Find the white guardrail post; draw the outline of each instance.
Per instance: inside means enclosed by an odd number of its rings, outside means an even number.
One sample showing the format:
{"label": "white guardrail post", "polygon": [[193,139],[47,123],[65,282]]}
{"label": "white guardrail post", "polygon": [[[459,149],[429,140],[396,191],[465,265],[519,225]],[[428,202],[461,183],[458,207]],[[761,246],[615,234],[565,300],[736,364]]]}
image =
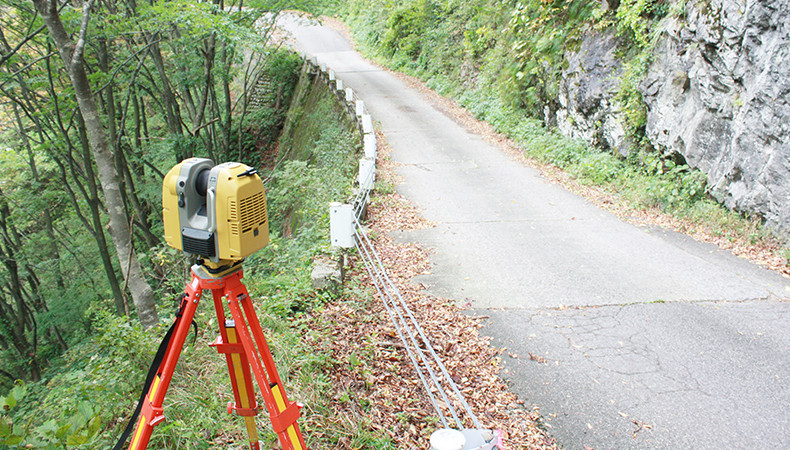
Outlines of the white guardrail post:
{"label": "white guardrail post", "polygon": [[363,144],[364,152],[364,156],[371,159],[375,160],[377,156],[377,144],[376,137],[374,133],[369,133],[364,135]]}
{"label": "white guardrail post", "polygon": [[359,160],[359,169],[358,178],[359,188],[363,190],[372,190],[375,182],[375,160],[372,158],[365,157]]}
{"label": "white guardrail post", "polygon": [[344,248],[353,248],[355,245],[355,237],[354,210],[353,205],[346,204],[342,204],[338,202],[334,202],[330,204],[330,238],[332,246]]}
{"label": "white guardrail post", "polygon": [[377,151],[377,141],[371,116],[367,113],[364,102],[356,97],[354,91],[338,78],[336,72],[330,68],[325,63],[314,57],[306,61],[319,69],[327,81],[328,87],[334,91],[338,98],[346,103],[346,108],[352,121],[356,122],[362,134],[363,156],[360,160],[357,178],[358,190],[357,198],[354,205],[335,203],[330,204],[330,235],[331,245],[344,248],[350,248],[355,246],[355,210],[364,210],[368,197],[368,192],[374,187]]}
{"label": "white guardrail post", "polygon": [[365,108],[364,101],[360,100],[356,100],[355,105],[355,112],[357,117],[360,118],[365,114]]}

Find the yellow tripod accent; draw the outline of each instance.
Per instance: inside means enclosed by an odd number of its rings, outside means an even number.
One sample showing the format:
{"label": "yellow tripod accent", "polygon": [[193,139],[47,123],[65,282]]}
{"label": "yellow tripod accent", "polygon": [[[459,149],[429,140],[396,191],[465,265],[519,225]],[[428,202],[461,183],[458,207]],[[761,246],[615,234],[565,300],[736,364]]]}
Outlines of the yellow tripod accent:
{"label": "yellow tripod accent", "polygon": [[[196,265],[192,269],[192,281],[187,285],[176,322],[171,330],[164,356],[142,401],[142,410],[129,449],[136,450],[147,448],[154,426],[164,419],[162,404],[203,290],[211,290],[221,334],[213,345],[219,353],[225,354],[235,401],[228,403],[228,412],[243,417],[249,438],[249,448],[259,450],[260,446],[255,419],[259,409],[253,384],[254,377],[269,414],[273,430],[277,434],[283,448],[287,450],[305,450],[306,446],[297,422],[301,405],[288,400],[257,316],[246,288],[241,281],[243,274],[240,266],[213,276],[205,267]],[[230,312],[230,319],[226,318],[225,304]]]}

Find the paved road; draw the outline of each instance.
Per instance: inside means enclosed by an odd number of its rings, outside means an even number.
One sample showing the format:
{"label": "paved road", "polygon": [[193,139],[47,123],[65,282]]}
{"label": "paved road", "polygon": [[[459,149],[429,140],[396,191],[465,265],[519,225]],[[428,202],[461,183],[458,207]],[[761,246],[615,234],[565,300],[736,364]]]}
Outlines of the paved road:
{"label": "paved road", "polygon": [[505,376],[523,401],[539,406],[551,433],[564,448],[790,448],[790,302],[790,281],[715,248],[662,229],[632,226],[550,182],[474,134],[393,75],[364,61],[337,31],[284,18],[282,25],[293,33],[297,47],[325,63],[361,98],[393,149],[391,157],[399,163],[404,182],[398,189],[438,226],[431,229],[401,233],[397,238],[435,248],[433,274],[420,277],[432,293],[472,305],[470,313],[491,316],[484,332],[493,337],[495,346],[508,347]]}

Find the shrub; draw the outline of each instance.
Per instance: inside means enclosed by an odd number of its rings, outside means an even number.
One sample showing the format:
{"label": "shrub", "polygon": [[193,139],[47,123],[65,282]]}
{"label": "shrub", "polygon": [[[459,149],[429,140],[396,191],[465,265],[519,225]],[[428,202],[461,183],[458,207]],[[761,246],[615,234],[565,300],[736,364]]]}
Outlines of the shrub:
{"label": "shrub", "polygon": [[382,48],[391,56],[399,52],[413,59],[418,57],[422,51],[422,45],[425,33],[431,25],[432,19],[432,4],[427,0],[417,0],[408,3],[394,10],[387,20],[387,29],[382,42]]}

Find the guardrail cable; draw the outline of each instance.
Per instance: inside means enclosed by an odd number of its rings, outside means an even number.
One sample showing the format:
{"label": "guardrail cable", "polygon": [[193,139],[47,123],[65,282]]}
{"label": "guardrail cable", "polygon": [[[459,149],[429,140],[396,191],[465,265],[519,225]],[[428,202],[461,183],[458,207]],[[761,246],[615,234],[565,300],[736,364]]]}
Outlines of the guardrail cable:
{"label": "guardrail cable", "polygon": [[[433,391],[438,392],[459,429],[465,429],[450,397],[454,397],[461,405],[477,429],[481,428],[479,421],[447,370],[441,359],[434,349],[419,322],[388,274],[364,228],[360,225],[360,217],[368,200],[371,183],[369,179],[362,183],[354,204],[354,224],[357,250],[376,289],[384,304],[399,337],[435,409],[445,427],[449,426],[447,416],[439,405]],[[444,386],[437,373],[432,366],[436,366],[444,381]],[[445,387],[449,387],[450,395]]]}
{"label": "guardrail cable", "polygon": [[[364,185],[368,188],[360,188],[354,199],[354,216],[357,222],[361,221],[361,217],[365,208],[368,203],[371,191],[370,186],[373,184],[366,181]],[[371,175],[369,178],[373,176]]]}
{"label": "guardrail cable", "polygon": [[[392,296],[384,279],[386,273],[382,274],[381,268],[376,264],[376,256],[372,253],[373,249],[365,233],[357,230],[355,234],[357,238],[356,247],[365,264],[366,269],[391,319],[397,333],[411,362],[444,426],[448,427],[449,423],[438,404],[431,388],[425,377],[425,373],[415,357],[415,352],[419,354],[424,366],[428,368],[434,386],[440,385],[435,375],[428,365],[424,355],[419,349],[413,334],[403,319],[402,314],[393,307],[394,303]],[[446,394],[441,388],[437,390],[442,393],[445,403],[449,404]],[[453,415],[457,423],[460,423],[457,416],[453,410]],[[404,334],[404,327],[409,335],[409,341]]]}

